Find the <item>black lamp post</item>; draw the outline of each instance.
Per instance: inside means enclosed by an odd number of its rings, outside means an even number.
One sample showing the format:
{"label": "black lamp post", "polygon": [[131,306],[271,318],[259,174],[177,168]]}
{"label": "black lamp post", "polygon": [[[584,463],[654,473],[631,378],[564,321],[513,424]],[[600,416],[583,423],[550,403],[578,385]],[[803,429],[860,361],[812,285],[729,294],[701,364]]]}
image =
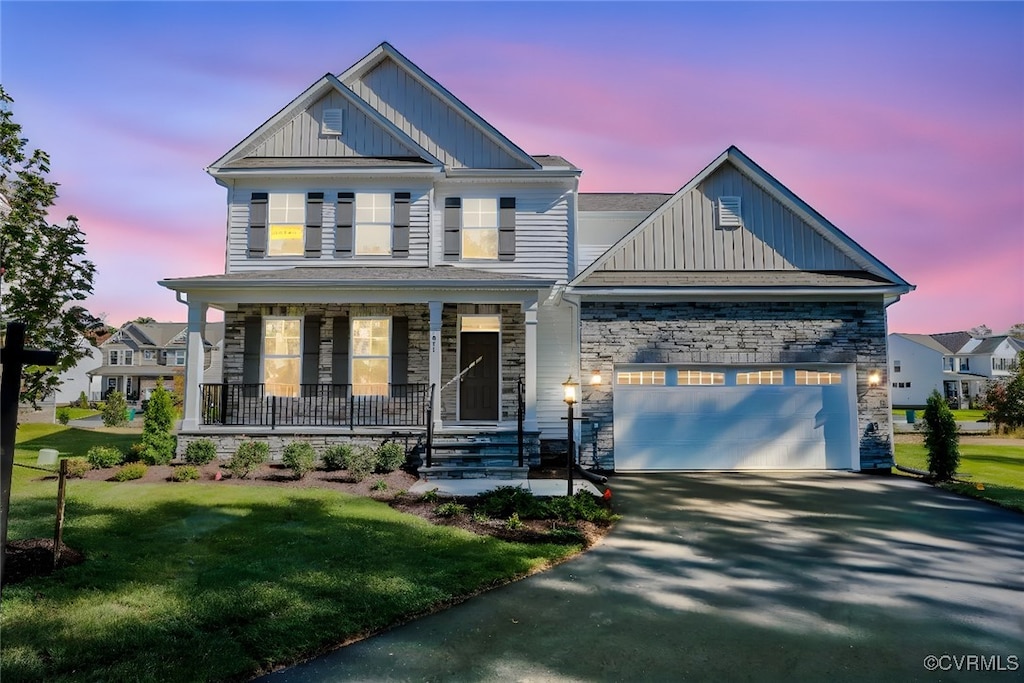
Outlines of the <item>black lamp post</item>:
{"label": "black lamp post", "polygon": [[573,473],[575,461],[574,454],[575,447],[574,438],[574,406],[578,401],[578,394],[579,384],[574,382],[571,376],[562,384],[564,391],[564,400],[568,407],[567,418],[568,431],[567,434],[567,472],[568,490],[567,495],[572,497],[574,490]]}

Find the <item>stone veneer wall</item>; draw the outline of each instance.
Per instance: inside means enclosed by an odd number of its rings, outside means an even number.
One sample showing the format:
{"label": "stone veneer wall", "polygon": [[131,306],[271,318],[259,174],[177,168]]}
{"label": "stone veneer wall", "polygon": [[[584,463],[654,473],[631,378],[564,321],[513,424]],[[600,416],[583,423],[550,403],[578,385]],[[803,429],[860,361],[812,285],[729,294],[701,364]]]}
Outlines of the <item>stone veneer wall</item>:
{"label": "stone veneer wall", "polygon": [[340,444],[349,444],[355,446],[365,446],[375,449],[386,440],[395,441],[403,445],[407,453],[416,445],[422,434],[408,433],[330,433],[323,431],[315,433],[293,429],[278,429],[271,432],[264,428],[257,431],[249,431],[245,433],[205,432],[179,433],[177,442],[176,456],[183,459],[188,443],[200,440],[208,440],[213,441],[219,460],[227,460],[231,458],[241,443],[248,441],[262,441],[268,444],[270,461],[281,461],[285,447],[292,442],[300,441],[310,443],[320,457],[328,447]]}
{"label": "stone veneer wall", "polygon": [[[733,364],[762,363],[856,363],[857,420],[862,470],[885,470],[892,467],[891,412],[888,399],[886,322],[884,303],[877,301],[856,302],[627,303],[589,302],[581,303],[581,366],[587,373],[597,369],[608,381],[597,387],[583,387],[583,410],[589,419],[600,424],[597,434],[597,461],[593,466],[606,470],[614,469],[612,366],[623,363]],[[866,377],[872,369],[882,372],[881,386],[869,389]],[[584,429],[584,459],[591,453],[594,434]]]}

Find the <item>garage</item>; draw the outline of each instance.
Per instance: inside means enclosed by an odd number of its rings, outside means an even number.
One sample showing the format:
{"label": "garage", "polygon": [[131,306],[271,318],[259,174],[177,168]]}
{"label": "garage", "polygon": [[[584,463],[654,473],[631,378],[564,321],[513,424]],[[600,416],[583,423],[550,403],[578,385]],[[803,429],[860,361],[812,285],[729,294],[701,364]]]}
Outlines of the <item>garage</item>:
{"label": "garage", "polygon": [[778,365],[725,367],[642,364],[615,366],[613,400],[615,471],[698,470],[784,470],[859,469],[856,448],[856,399],[853,367],[845,365]]}

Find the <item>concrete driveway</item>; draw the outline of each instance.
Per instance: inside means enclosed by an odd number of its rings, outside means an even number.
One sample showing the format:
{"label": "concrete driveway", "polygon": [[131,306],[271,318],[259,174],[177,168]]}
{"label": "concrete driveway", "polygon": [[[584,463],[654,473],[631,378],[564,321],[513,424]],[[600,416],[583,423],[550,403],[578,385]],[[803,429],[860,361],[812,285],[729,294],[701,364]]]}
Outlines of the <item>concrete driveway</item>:
{"label": "concrete driveway", "polygon": [[[959,498],[903,478],[840,474],[672,474],[617,476],[611,480],[615,504],[626,517],[599,547],[546,573],[478,596],[458,606],[265,678],[269,681],[612,681],[1019,680],[1024,667],[1024,516]],[[935,672],[925,668],[928,655],[942,657]]]}

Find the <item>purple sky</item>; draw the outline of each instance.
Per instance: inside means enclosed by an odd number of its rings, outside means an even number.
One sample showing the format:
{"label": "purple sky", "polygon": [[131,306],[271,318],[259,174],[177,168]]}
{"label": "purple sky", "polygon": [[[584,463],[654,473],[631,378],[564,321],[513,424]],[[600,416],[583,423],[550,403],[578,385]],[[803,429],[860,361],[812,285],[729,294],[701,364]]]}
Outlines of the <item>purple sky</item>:
{"label": "purple sky", "polygon": [[160,320],[185,320],[185,309],[156,279],[224,272],[225,192],[202,170],[327,72],[339,73],[386,39],[530,154],[560,154],[582,168],[581,191],[675,191],[732,143],[918,289],[888,309],[891,332],[943,332],[986,324],[998,333],[1024,320],[1024,3],[480,3],[26,2],[6,0],[0,6],[0,77],[31,146],[49,151],[62,193],[56,216],[78,215],[99,273],[90,308],[114,325],[144,314]]}

